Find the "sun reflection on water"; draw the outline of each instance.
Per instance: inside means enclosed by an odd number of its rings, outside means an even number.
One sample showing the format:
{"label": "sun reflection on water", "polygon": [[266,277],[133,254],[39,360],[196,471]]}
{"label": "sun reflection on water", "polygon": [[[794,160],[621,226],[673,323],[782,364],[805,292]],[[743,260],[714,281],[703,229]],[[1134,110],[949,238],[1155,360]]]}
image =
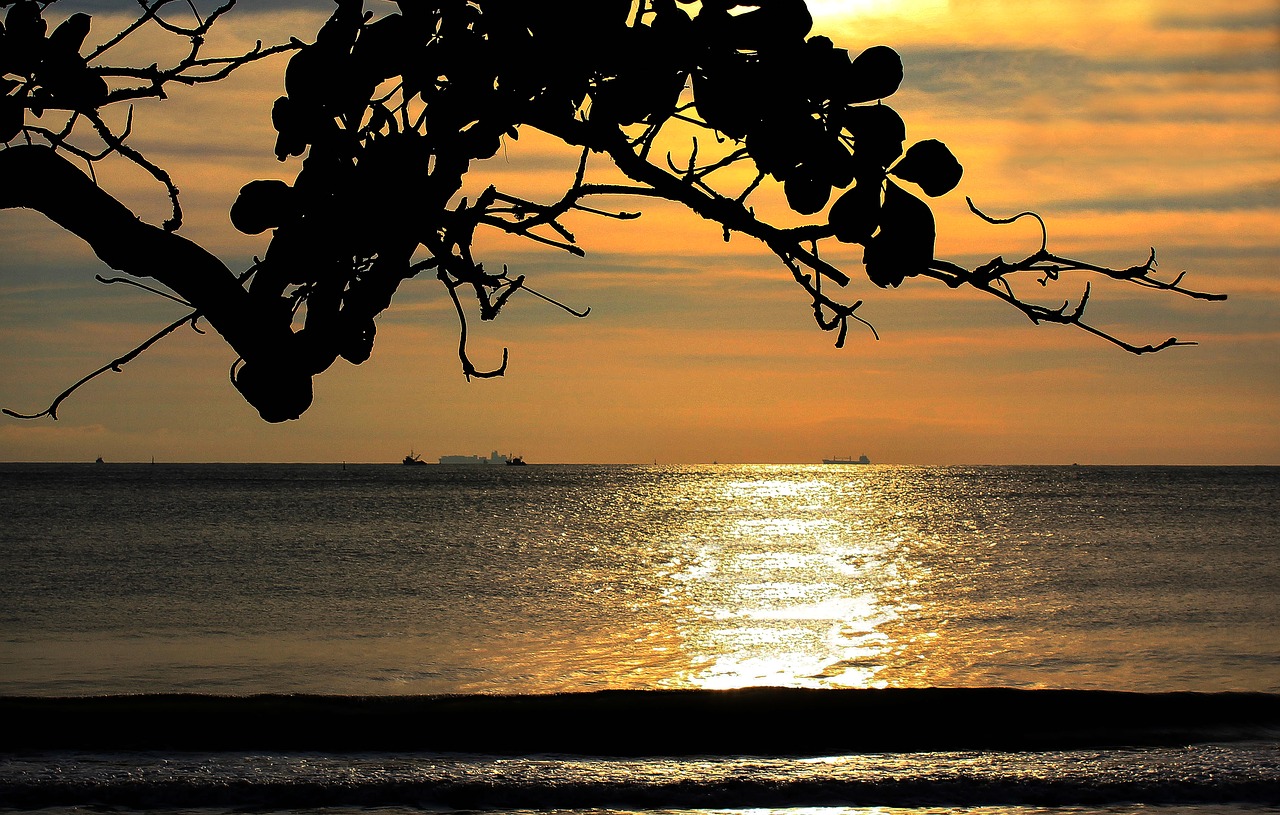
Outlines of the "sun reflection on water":
{"label": "sun reflection on water", "polygon": [[921,630],[915,617],[922,606],[909,596],[923,573],[910,559],[905,537],[893,528],[892,517],[901,507],[862,499],[874,487],[866,482],[873,474],[812,477],[815,473],[791,469],[785,473],[762,471],[758,477],[730,481],[718,495],[702,496],[719,510],[706,513],[685,530],[690,549],[669,574],[668,597],[685,605],[690,616],[683,637],[692,662],[686,683],[713,689],[766,684],[817,687],[883,687],[890,683],[884,674],[891,662],[901,662],[904,653],[937,636],[933,630]]}

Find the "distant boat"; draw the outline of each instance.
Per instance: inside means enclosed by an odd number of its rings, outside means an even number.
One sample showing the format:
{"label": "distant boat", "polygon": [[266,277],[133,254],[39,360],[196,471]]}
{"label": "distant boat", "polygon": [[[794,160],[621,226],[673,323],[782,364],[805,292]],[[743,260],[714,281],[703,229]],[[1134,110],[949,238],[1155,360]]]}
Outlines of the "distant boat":
{"label": "distant boat", "polygon": [[522,457],[518,456],[512,456],[507,459],[506,464],[509,466],[525,466],[526,464]]}
{"label": "distant boat", "polygon": [[420,456],[414,454],[411,449],[410,453],[403,458],[402,464],[407,465],[424,465],[427,463],[421,460]]}
{"label": "distant boat", "polygon": [[823,459],[823,464],[859,465],[867,465],[871,463],[869,459],[866,455],[862,455],[856,459],[849,457],[838,457]]}
{"label": "distant boat", "polygon": [[95,463],[98,464],[102,464],[104,463],[104,459],[100,456],[99,455],[96,459]]}
{"label": "distant boat", "polygon": [[467,455],[447,455],[439,457],[439,464],[446,465],[482,465],[493,464],[498,465],[511,463],[508,457],[500,455],[497,451],[492,451],[490,456],[486,457],[477,455],[473,456]]}

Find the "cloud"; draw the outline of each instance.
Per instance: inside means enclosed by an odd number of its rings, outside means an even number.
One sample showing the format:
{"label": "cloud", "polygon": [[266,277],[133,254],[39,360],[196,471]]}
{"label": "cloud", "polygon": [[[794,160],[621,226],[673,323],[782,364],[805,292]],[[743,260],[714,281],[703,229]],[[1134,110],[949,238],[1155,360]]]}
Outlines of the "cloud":
{"label": "cloud", "polygon": [[1045,206],[1064,211],[1146,212],[1155,211],[1228,211],[1262,209],[1280,210],[1280,179],[1261,183],[1209,191],[1193,191],[1144,195],[1093,196],[1080,199],[1065,199],[1051,202]]}
{"label": "cloud", "polygon": [[[1124,97],[1127,91],[1168,100],[1170,106],[1160,111],[1133,110],[1129,104],[1118,104],[1108,118],[1144,118],[1171,120],[1237,119],[1241,117],[1275,119],[1279,111],[1274,104],[1229,105],[1232,99],[1252,92],[1250,99],[1274,100],[1274,73],[1280,69],[1280,50],[1271,44],[1210,51],[1116,56],[1092,56],[1051,48],[977,48],[958,46],[901,48],[906,73],[904,92],[926,94],[932,104],[954,109],[964,115],[980,109],[986,114],[1015,119],[1042,119],[1047,114],[1095,117],[1110,109],[1105,100]],[[1199,99],[1189,94],[1190,90],[1215,88],[1212,98]]]}
{"label": "cloud", "polygon": [[1242,12],[1231,12],[1202,16],[1182,14],[1169,14],[1157,18],[1154,23],[1158,29],[1224,31],[1255,31],[1268,28],[1280,28],[1280,7],[1255,9]]}
{"label": "cloud", "polygon": [[1214,53],[1164,55],[1160,56],[1135,56],[1116,59],[1097,60],[1090,63],[1090,71],[1094,73],[1125,73],[1161,75],[1175,73],[1237,74],[1280,70],[1280,49],[1273,47],[1260,47]]}
{"label": "cloud", "polygon": [[1094,90],[1089,84],[1090,64],[1083,56],[1054,49],[1021,49],[953,47],[927,48],[914,47],[901,49],[906,72],[905,87],[928,94],[953,98],[968,106],[987,109],[1010,109],[1022,105],[1029,95],[1043,94],[1065,103],[1081,104]]}

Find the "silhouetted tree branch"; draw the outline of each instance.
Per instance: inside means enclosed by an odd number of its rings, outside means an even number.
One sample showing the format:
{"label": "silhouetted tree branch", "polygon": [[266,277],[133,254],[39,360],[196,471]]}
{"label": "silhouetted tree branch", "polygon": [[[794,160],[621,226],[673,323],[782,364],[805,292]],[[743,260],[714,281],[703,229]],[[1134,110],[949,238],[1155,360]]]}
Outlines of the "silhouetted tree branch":
{"label": "silhouetted tree branch", "polygon": [[[488,272],[472,252],[478,229],[494,229],[573,254],[586,254],[565,218],[573,213],[626,222],[640,215],[595,203],[615,196],[676,202],[719,227],[726,242],[735,233],[757,239],[776,256],[809,298],[816,323],[842,345],[863,301],[843,302],[836,294],[852,277],[822,257],[833,246],[861,245],[863,272],[876,287],[896,287],[915,276],[972,288],[1006,302],[1033,321],[1072,325],[1137,354],[1185,344],[1173,338],[1155,345],[1131,344],[1085,321],[1089,284],[1074,305],[1044,306],[1019,295],[1012,281],[1029,277],[1045,286],[1069,273],[1094,275],[1200,299],[1223,299],[1154,277],[1155,258],[1125,270],[1052,255],[1043,220],[1030,212],[1000,220],[972,210],[994,224],[1035,216],[1045,237],[1039,250],[1020,261],[993,260],[973,270],[934,257],[935,223],[926,198],[948,194],[961,181],[962,166],[943,143],[930,138],[907,146],[903,120],[884,102],[902,83],[903,65],[893,49],[877,45],[854,55],[815,35],[805,0],[563,0],[535,5],[512,0],[395,0],[401,12],[376,17],[358,0],[337,0],[334,12],[309,45],[297,40],[226,56],[205,56],[206,35],[236,2],[229,0],[206,16],[175,0],[140,0],[141,12],[133,23],[82,58],[90,18],[74,13],[48,34],[42,2],[9,0],[0,49],[0,142],[21,142],[0,152],[0,206],[34,208],[87,242],[111,268],[170,287],[194,311],[102,370],[113,370],[179,326],[203,316],[240,356],[231,369],[234,386],[271,422],[296,417],[311,403],[311,379],[340,357],[359,365],[373,352],[376,319],[404,281],[432,270],[454,305],[459,327],[459,360],[467,378],[503,375],[509,354],[495,370],[477,370],[467,355],[467,294],[483,321],[493,319],[522,290],[579,317],[587,315],[528,287],[524,276]],[[294,181],[262,180],[246,183],[230,213],[233,225],[246,234],[271,233],[264,256],[239,277],[214,257],[175,233],[182,223],[178,189],[168,174],[130,146],[132,111],[117,133],[100,113],[105,106],[166,95],[166,86],[214,83],[240,67],[288,51],[285,91],[270,110],[279,161],[302,160]],[[492,156],[529,126],[582,151],[564,195],[546,203],[488,186],[472,200],[460,196],[474,162]],[[93,165],[111,154],[130,160],[157,179],[172,202],[172,215],[160,227],[145,225],[92,180]],[[149,24],[190,43],[185,54],[170,66],[107,66],[100,62],[119,43]],[[591,183],[586,177],[593,154],[622,171],[628,183]],[[790,224],[773,218],[764,190],[781,190]],[[66,114],[57,126],[33,123],[52,109]],[[96,146],[84,145],[81,123],[87,123]],[[53,416],[65,392],[42,415]]]}
{"label": "silhouetted tree branch", "polygon": [[91,246],[100,259],[110,267],[135,277],[153,279],[177,293],[186,302],[192,304],[241,356],[275,372],[272,400],[284,404],[283,396],[273,392],[289,387],[306,393],[292,393],[293,404],[310,401],[310,378],[296,373],[292,357],[297,343],[287,324],[264,313],[260,304],[253,302],[235,275],[216,257],[182,236],[145,223],[49,146],[23,145],[0,151],[0,208],[25,207],[39,212]]}
{"label": "silhouetted tree branch", "polygon": [[1148,288],[1173,292],[1197,299],[1216,301],[1225,300],[1227,296],[1186,289],[1180,285],[1185,273],[1180,274],[1172,281],[1163,281],[1153,277],[1156,260],[1154,248],[1145,263],[1122,269],[1114,269],[1049,253],[1047,226],[1038,213],[1024,212],[1008,218],[994,218],[987,215],[966,198],[970,209],[985,221],[995,224],[1008,224],[1024,217],[1032,217],[1039,222],[1042,234],[1041,249],[1021,260],[1009,263],[1000,256],[972,270],[936,259],[924,274],[942,281],[953,288],[967,285],[1001,299],[1021,311],[1035,324],[1044,322],[1075,326],[1135,354],[1151,353],[1176,345],[1193,345],[1197,343],[1170,338],[1156,345],[1137,346],[1085,322],[1083,317],[1092,289],[1088,282],[1074,308],[1068,302],[1056,308],[1030,303],[1015,294],[1009,277],[1019,273],[1035,273],[1041,287],[1059,279],[1063,274],[1074,272],[1091,273]]}

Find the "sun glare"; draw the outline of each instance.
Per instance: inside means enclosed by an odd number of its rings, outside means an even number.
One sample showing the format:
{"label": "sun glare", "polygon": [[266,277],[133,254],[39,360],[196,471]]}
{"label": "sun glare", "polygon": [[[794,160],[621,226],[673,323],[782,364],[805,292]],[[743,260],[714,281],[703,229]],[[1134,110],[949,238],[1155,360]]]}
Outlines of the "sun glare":
{"label": "sun glare", "polygon": [[930,631],[916,630],[915,610],[905,596],[916,576],[899,535],[891,529],[900,505],[881,506],[862,497],[861,474],[843,473],[837,478],[779,477],[766,469],[753,478],[731,481],[717,498],[728,512],[728,523],[697,524],[687,532],[697,544],[668,576],[671,583],[670,601],[685,604],[689,623],[683,634],[692,669],[687,681],[704,688],[782,685],[817,687],[882,687],[892,682],[885,675],[909,651],[916,653]]}

